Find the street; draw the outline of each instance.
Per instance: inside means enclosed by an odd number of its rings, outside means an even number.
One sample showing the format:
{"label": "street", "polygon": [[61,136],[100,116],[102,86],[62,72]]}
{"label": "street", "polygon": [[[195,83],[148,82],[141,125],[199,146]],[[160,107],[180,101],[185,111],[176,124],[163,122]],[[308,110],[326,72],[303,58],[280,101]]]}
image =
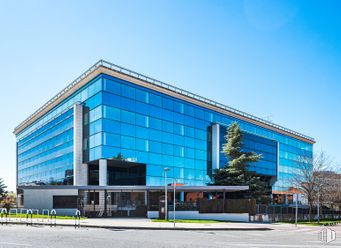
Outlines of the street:
{"label": "street", "polygon": [[[32,226],[10,225],[6,226],[0,226],[0,248],[29,247],[49,247],[54,248],[61,247],[65,248],[74,247],[80,247],[84,248],[91,247],[137,247],[141,248],[164,247],[264,247],[323,247],[326,245],[318,240],[318,231],[323,229],[306,227],[288,230],[278,229],[271,231],[176,231],[142,230],[117,230],[113,229],[85,228],[76,229],[71,227],[54,227]],[[331,229],[337,230],[336,240],[327,245],[331,247],[341,247],[340,230],[340,226]]]}

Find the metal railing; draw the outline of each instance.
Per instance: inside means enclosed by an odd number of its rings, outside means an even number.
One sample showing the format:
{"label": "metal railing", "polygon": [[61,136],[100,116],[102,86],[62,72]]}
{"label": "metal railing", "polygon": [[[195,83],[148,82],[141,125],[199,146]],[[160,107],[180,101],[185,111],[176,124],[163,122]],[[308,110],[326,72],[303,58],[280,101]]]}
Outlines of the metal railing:
{"label": "metal railing", "polygon": [[228,106],[190,92],[169,84],[163,82],[128,69],[103,60],[100,60],[92,66],[80,76],[41,107],[31,115],[24,121],[18,125],[15,129],[15,131],[27,123],[46,107],[55,101],[79,82],[86,77],[91,73],[101,66],[109,69],[152,84],[183,95],[197,100],[227,111],[243,117],[245,117],[278,129],[292,134],[312,141],[316,141],[312,137],[305,135],[284,127],[263,119],[247,113]]}
{"label": "metal railing", "polygon": [[[257,205],[256,210],[256,220],[262,222],[262,221],[275,222],[279,222],[283,221],[294,222],[295,220],[295,212],[296,208],[293,206],[269,205]],[[299,206],[298,209],[298,217],[297,215],[299,221],[308,221],[311,217],[311,220],[317,220],[317,208],[315,207],[313,208],[311,213],[309,213],[309,208],[306,206]],[[341,220],[341,210],[321,209],[320,216],[321,219],[336,220]]]}

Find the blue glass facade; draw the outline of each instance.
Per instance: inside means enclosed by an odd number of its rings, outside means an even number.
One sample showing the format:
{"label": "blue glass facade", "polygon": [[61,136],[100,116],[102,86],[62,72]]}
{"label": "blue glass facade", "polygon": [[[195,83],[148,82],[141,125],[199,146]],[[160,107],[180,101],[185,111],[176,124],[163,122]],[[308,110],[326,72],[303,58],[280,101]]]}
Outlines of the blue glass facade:
{"label": "blue glass facade", "polygon": [[90,83],[67,99],[62,103],[41,118],[25,129],[16,136],[17,140],[17,161],[18,185],[42,185],[46,184],[51,185],[72,185],[73,183],[73,121],[73,105],[78,102],[83,102],[91,108],[94,108],[93,96],[101,91],[102,84],[102,80],[98,79]]}
{"label": "blue glass facade", "polygon": [[294,172],[294,166],[301,155],[312,156],[312,144],[291,137],[221,113],[191,103],[178,98],[113,77],[102,73],[31,125],[26,128],[17,135],[18,157],[18,185],[39,183],[52,184],[72,184],[73,170],[73,112],[72,108],[73,104],[79,102],[87,109],[83,118],[88,131],[84,138],[84,144],[85,162],[92,161],[103,158],[110,159],[120,154],[128,161],[146,164],[146,184],[158,186],[164,185],[163,167],[170,167],[168,177],[188,186],[197,186],[206,185],[210,180],[207,168],[210,148],[208,138],[209,127],[214,123],[222,123],[226,126],[237,120],[244,132],[251,134],[245,136],[245,144],[248,149],[258,151],[266,156],[254,170],[262,174],[272,175],[276,173],[274,163],[277,159],[277,142],[279,149],[279,154],[278,180],[272,189],[277,190],[286,190],[291,186],[288,180]]}
{"label": "blue glass facade", "polygon": [[[248,165],[248,169],[257,173],[257,174],[272,177],[276,177],[277,175],[278,149],[276,141],[272,140],[259,136],[245,132],[243,132],[242,147],[242,151],[249,152],[255,152],[262,155],[262,157],[259,162]],[[226,141],[227,127],[220,126],[220,151],[223,151],[223,146]],[[219,162],[220,168],[224,168],[228,163],[228,158],[221,152]]]}

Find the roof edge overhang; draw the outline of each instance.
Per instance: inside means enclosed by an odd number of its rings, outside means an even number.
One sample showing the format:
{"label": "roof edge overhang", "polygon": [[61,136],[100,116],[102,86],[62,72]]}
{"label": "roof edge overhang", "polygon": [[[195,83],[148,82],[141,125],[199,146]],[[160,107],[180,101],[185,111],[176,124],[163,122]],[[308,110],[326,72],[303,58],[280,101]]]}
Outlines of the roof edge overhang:
{"label": "roof edge overhang", "polygon": [[314,139],[310,137],[291,130],[243,112],[226,106],[213,101],[206,98],[195,95],[194,94],[176,87],[137,73],[102,60],[100,60],[49,101],[16,127],[13,133],[18,134],[27,127],[32,124],[55,107],[65,99],[70,96],[100,74],[106,74],[152,90],[154,90],[165,94],[212,110],[259,126],[297,139],[312,144],[316,143]]}

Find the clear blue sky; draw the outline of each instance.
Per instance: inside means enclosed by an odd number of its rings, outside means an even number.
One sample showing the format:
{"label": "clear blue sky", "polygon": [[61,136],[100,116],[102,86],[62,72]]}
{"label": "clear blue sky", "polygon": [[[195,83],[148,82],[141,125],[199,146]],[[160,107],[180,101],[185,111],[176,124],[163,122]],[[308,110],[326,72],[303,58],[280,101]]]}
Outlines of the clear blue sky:
{"label": "clear blue sky", "polygon": [[13,191],[15,187],[15,139],[12,133],[14,127],[22,121],[95,62],[101,58],[207,97],[298,131],[317,138],[316,150],[322,149],[340,163],[341,117],[341,1],[335,0],[324,1],[274,0],[176,1],[137,1],[10,1],[0,0],[0,59],[1,83],[0,174]]}

